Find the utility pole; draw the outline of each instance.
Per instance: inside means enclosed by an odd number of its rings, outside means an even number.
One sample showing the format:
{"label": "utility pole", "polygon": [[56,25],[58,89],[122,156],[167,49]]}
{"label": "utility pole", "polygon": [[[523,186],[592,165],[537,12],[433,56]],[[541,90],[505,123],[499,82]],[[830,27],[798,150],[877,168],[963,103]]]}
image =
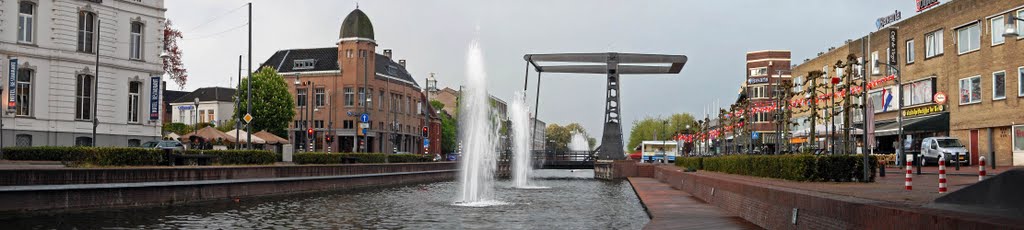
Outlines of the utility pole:
{"label": "utility pole", "polygon": [[[239,109],[235,114],[235,119],[236,123],[235,124],[236,135],[235,149],[238,150],[240,146],[240,130],[242,122],[241,114]],[[235,104],[236,108],[240,108],[241,106],[240,96],[238,92],[240,91],[240,86],[236,91],[235,99]],[[241,71],[242,67],[243,58],[240,54],[238,60],[239,65],[238,70]],[[239,87],[241,84],[241,75],[240,71],[237,75]]]}
{"label": "utility pole", "polygon": [[100,24],[100,19],[96,18],[96,45],[93,50],[95,53],[95,75],[93,79],[92,86],[93,90],[92,91],[93,96],[92,101],[92,107],[91,111],[92,119],[92,134],[90,146],[96,147],[97,140],[96,136],[97,132],[98,120],[97,112],[98,98],[99,68],[99,47],[101,36],[100,30],[101,28]]}
{"label": "utility pole", "polygon": [[[251,1],[248,5],[248,56],[248,66],[247,70],[248,74],[247,83],[247,100],[246,113],[251,115],[252,99],[251,101],[252,91],[252,50],[252,4]],[[247,144],[249,150],[252,150],[253,146],[251,142],[252,136],[251,124],[246,124],[247,134],[247,140],[251,140]]]}

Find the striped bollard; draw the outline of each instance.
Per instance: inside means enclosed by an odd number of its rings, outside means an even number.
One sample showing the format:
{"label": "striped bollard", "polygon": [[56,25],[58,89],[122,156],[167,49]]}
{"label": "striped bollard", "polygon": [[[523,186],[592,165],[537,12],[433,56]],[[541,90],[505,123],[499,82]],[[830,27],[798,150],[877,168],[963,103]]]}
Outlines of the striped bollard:
{"label": "striped bollard", "polygon": [[979,159],[979,178],[978,176],[979,181],[982,181],[986,175],[985,167],[986,165],[986,159],[984,156],[980,156]]}
{"label": "striped bollard", "polygon": [[905,189],[909,191],[910,190],[912,190],[912,163],[909,161],[907,161],[906,164],[906,168],[905,185]]}
{"label": "striped bollard", "polygon": [[945,158],[943,155],[939,160],[938,164],[939,176],[938,174],[939,182],[939,186],[938,190],[940,194],[948,192],[947,191],[947,186],[946,188],[947,180],[946,182],[945,162]]}

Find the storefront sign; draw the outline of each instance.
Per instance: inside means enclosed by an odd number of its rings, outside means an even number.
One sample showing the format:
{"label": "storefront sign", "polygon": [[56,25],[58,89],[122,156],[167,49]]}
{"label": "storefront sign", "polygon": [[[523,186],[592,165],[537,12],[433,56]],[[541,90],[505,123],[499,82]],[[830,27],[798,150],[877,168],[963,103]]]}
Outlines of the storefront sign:
{"label": "storefront sign", "polygon": [[161,93],[161,76],[157,75],[151,77],[151,82],[150,105],[150,120],[159,120],[160,110],[161,107],[159,102]]}
{"label": "storefront sign", "polygon": [[8,105],[8,110],[14,110],[16,106],[16,84],[18,64],[18,59],[14,58],[10,58],[9,73],[8,92],[9,96]]}
{"label": "storefront sign", "polygon": [[909,117],[925,115],[937,113],[944,111],[944,105],[929,105],[931,106],[927,106],[909,109],[905,109],[903,112],[905,117]]}
{"label": "storefront sign", "polygon": [[749,78],[748,80],[748,84],[755,84],[766,83],[770,80],[769,79],[768,77],[759,77],[757,78]]}
{"label": "storefront sign", "polygon": [[888,65],[891,66],[897,66],[898,64],[897,43],[898,37],[897,30],[895,29],[890,29],[889,34]]}
{"label": "storefront sign", "polygon": [[941,3],[937,0],[916,0],[916,4],[917,12],[921,12],[922,11],[930,8]]}
{"label": "storefront sign", "polygon": [[876,21],[876,25],[877,29],[880,29],[885,27],[885,26],[895,22],[901,19],[901,12],[897,10],[892,14],[884,17],[882,17],[877,19]]}
{"label": "storefront sign", "polygon": [[179,106],[178,109],[181,110],[192,110],[193,108],[193,106],[191,105],[186,105],[182,106]]}

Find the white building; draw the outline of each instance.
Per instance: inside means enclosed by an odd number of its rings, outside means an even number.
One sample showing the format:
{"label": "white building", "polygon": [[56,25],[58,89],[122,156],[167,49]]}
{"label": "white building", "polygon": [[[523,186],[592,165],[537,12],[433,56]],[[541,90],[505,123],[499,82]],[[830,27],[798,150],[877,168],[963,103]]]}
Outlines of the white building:
{"label": "white building", "polygon": [[[188,125],[194,125],[197,121],[200,123],[212,123],[216,125],[226,124],[226,122],[232,120],[234,109],[233,97],[236,93],[235,89],[219,87],[209,87],[207,88],[201,88],[169,102],[171,113],[171,122],[176,123],[182,123]],[[197,97],[199,99],[197,104],[195,103]]]}
{"label": "white building", "polygon": [[[165,11],[163,0],[14,0],[0,2],[0,51],[3,97],[3,140],[5,146],[64,146],[92,144],[93,118],[97,121],[95,146],[131,146],[160,137],[160,95],[160,78],[150,79],[162,74],[160,54],[162,49],[162,33]],[[96,79],[97,51],[99,55],[99,73]]]}

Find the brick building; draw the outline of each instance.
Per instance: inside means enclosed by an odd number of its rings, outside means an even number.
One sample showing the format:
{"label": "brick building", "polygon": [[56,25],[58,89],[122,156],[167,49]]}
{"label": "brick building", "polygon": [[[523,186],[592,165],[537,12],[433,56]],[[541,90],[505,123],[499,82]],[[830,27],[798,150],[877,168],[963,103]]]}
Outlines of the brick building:
{"label": "brick building", "polygon": [[[423,153],[423,139],[422,128],[428,122],[435,123],[439,119],[426,117],[437,113],[422,113],[426,106],[420,86],[406,69],[406,60],[393,60],[393,51],[387,48],[381,53],[376,53],[377,43],[370,20],[363,11],[355,9],[342,22],[337,46],[322,48],[279,50],[261,65],[276,69],[289,82],[288,90],[296,99],[296,113],[295,122],[289,126],[292,142],[299,146],[309,147],[311,141],[316,151],[326,151],[326,146],[337,152],[398,152]],[[360,134],[360,115],[364,113],[368,114],[370,122],[366,123],[367,131],[365,135]],[[307,140],[306,128],[313,128],[315,132],[314,138]],[[326,144],[325,136],[333,136],[335,141]],[[430,143],[441,143],[438,139]]]}
{"label": "brick building", "polygon": [[[791,53],[787,50],[766,50],[746,53],[746,67],[747,71],[746,80],[744,85],[746,105],[747,108],[752,108],[777,104],[779,99],[781,84],[791,81],[790,70]],[[763,146],[770,150],[775,150],[777,142],[781,136],[775,121],[775,114],[771,111],[751,111],[746,119],[750,130],[758,133],[758,138],[752,140],[756,146]]]}
{"label": "brick building", "polygon": [[[1021,105],[1024,89],[1024,42],[1021,37],[1002,37],[1009,14],[1024,18],[1024,1],[968,0],[957,0],[938,5],[858,39],[850,40],[841,46],[808,60],[792,69],[798,83],[811,71],[824,69],[835,75],[834,64],[852,54],[858,57],[866,57],[868,81],[875,81],[887,75],[889,70],[885,65],[874,65],[873,59],[883,63],[895,62],[902,78],[901,87],[897,87],[895,81],[886,81],[879,86],[868,90],[869,100],[873,109],[877,152],[890,153],[895,151],[898,113],[904,113],[904,133],[911,136],[910,152],[918,151],[921,139],[931,136],[953,136],[967,146],[973,164],[979,156],[995,157],[997,165],[1024,165],[1024,116]],[[896,30],[896,58],[888,57],[891,30]],[[859,111],[854,110],[851,116],[855,127],[863,127]],[[904,110],[898,111],[899,91],[903,91]],[[934,99],[940,92],[948,99],[943,103],[937,103]],[[851,80],[860,81],[862,74],[854,74]],[[1024,27],[1024,23],[1016,23],[1017,31]],[[854,103],[860,102],[859,97],[854,97]],[[793,121],[802,121],[798,115]]]}

